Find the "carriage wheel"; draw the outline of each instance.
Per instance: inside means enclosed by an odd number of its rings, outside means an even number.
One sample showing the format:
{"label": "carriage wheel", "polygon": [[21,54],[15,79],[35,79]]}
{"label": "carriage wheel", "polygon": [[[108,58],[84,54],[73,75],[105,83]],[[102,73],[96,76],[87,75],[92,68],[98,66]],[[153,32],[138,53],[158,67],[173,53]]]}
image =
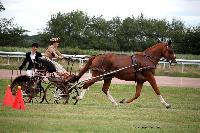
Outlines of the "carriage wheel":
{"label": "carriage wheel", "polygon": [[38,86],[34,87],[34,82],[30,81],[32,80],[27,76],[25,75],[23,75],[18,77],[12,82],[11,87],[13,96],[14,94],[15,96],[19,85],[20,86],[21,86],[22,93],[23,99],[25,103],[36,102],[37,104],[40,100],[41,102],[42,95],[44,95],[44,90],[42,86]]}
{"label": "carriage wheel", "polygon": [[71,84],[66,82],[58,82],[58,80],[54,81],[55,80],[50,80],[44,91],[44,97],[43,97],[41,102],[46,101],[48,103],[53,103],[60,104],[58,103],[69,104],[76,104],[78,102],[75,98],[79,95],[78,90],[75,88],[72,89],[71,86]]}
{"label": "carriage wheel", "polygon": [[68,90],[68,87],[70,86],[67,86],[63,87],[57,87],[54,92],[54,103],[60,104],[58,103],[69,104],[74,104],[74,105],[79,101],[77,100],[76,99],[76,98],[79,94],[77,89],[75,88]]}
{"label": "carriage wheel", "polygon": [[58,104],[60,103],[64,103],[65,99],[66,101],[66,96],[68,95],[63,94],[62,91],[63,89],[60,88],[55,86],[55,85],[50,82],[49,82],[45,89],[44,88],[44,93],[41,103],[45,101],[46,103],[50,104],[54,103]]}
{"label": "carriage wheel", "polygon": [[34,90],[32,101],[38,103],[42,103],[42,99],[44,95],[44,88],[43,87],[39,85],[40,86],[37,86]]}
{"label": "carriage wheel", "polygon": [[54,99],[53,101],[53,90],[52,92],[53,88],[54,88],[56,87],[52,84],[50,83],[45,87],[44,92],[44,94],[42,98],[42,101],[40,103],[44,102],[44,101],[49,104],[49,103],[53,103]]}
{"label": "carriage wheel", "polygon": [[12,94],[15,95],[16,95],[16,93],[18,86],[21,86],[23,99],[25,103],[30,103],[30,102],[34,103],[38,103],[42,101],[42,98],[44,94],[44,90],[42,86],[41,87],[37,86],[38,87],[34,89],[30,83],[31,82],[17,82],[13,85],[12,90]]}
{"label": "carriage wheel", "polygon": [[73,103],[75,106],[77,104],[78,100],[75,98],[80,95],[79,94],[79,93],[77,88],[73,88],[69,90],[69,96],[68,103]]}
{"label": "carriage wheel", "polygon": [[57,88],[56,86],[53,92],[54,103],[58,104],[61,103],[65,104],[68,103],[69,95],[70,94],[66,91],[65,87],[58,86]]}
{"label": "carriage wheel", "polygon": [[30,102],[30,97],[29,96],[26,92],[25,90],[27,90],[27,86],[28,82],[17,82],[13,84],[12,85],[11,90],[12,88],[12,93],[15,97],[18,87],[19,86],[21,86],[22,94],[24,102],[27,103],[29,100]]}

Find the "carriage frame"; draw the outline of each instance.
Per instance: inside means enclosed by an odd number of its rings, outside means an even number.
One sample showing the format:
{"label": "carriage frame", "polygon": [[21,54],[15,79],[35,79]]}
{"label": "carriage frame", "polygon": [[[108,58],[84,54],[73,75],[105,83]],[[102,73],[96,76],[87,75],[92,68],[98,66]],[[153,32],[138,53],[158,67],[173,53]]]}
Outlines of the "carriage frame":
{"label": "carriage frame", "polygon": [[34,76],[28,77],[30,76],[25,75],[21,75],[17,77],[12,81],[11,85],[12,95],[16,95],[17,90],[18,86],[21,86],[23,98],[24,98],[24,102],[29,103],[43,103],[44,101],[49,104],[50,103],[65,103],[63,104],[71,103],[75,104],[79,101],[75,98],[79,95],[78,88],[71,87],[74,83],[69,82],[71,81],[66,81],[61,78],[63,77],[58,76],[56,73],[54,65],[50,62],[46,60],[40,58],[39,62],[34,62],[39,65],[39,69],[35,72]]}

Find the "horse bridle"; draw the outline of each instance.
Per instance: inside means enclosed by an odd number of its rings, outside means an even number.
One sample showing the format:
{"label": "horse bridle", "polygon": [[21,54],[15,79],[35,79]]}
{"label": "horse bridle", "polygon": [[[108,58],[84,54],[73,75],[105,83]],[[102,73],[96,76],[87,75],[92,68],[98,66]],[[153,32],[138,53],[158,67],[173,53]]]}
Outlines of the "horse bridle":
{"label": "horse bridle", "polygon": [[145,52],[144,51],[144,56],[147,57],[148,57],[148,58],[152,63],[153,61],[153,63],[156,67],[156,63],[151,59],[155,59],[159,61],[169,62],[169,63],[171,66],[174,62],[174,65],[177,63],[176,60],[169,59],[163,58],[162,59],[151,55],[149,55]]}
{"label": "horse bridle", "polygon": [[155,56],[150,55],[145,52],[144,51],[144,56],[151,61],[154,65],[156,68],[156,63],[152,60],[155,59],[159,61],[160,61],[160,58],[159,58]]}

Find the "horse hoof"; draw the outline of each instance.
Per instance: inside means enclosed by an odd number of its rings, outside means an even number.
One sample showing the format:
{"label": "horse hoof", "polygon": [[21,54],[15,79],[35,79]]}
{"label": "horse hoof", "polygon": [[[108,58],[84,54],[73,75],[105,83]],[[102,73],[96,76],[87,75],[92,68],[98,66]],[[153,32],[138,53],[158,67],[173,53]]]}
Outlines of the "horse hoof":
{"label": "horse hoof", "polygon": [[111,103],[115,106],[117,106],[119,105],[115,102]]}
{"label": "horse hoof", "polygon": [[167,109],[171,108],[171,105],[169,103],[166,107]]}
{"label": "horse hoof", "polygon": [[78,96],[74,98],[77,100],[81,100],[82,99]]}
{"label": "horse hoof", "polygon": [[75,95],[74,97],[71,98],[77,100]]}
{"label": "horse hoof", "polygon": [[124,99],[119,102],[121,103],[126,103],[126,99]]}

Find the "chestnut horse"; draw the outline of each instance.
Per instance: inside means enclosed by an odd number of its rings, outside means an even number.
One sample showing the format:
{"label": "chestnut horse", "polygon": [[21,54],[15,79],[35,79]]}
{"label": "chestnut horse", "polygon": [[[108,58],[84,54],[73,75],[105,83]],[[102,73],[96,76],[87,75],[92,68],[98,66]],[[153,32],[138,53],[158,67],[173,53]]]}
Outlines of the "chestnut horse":
{"label": "chestnut horse", "polygon": [[[112,78],[115,77],[121,80],[131,81],[135,81],[136,83],[136,91],[134,97],[129,99],[124,99],[119,103],[130,103],[132,102],[139,97],[142,89],[143,85],[144,82],[148,81],[157,95],[161,102],[166,108],[170,108],[172,106],[166,102],[162,96],[158,87],[154,76],[156,67],[161,58],[163,57],[168,61],[171,63],[175,63],[176,62],[175,58],[176,58],[171,46],[171,41],[166,42],[168,43],[158,43],[142,52],[137,53],[132,56],[127,55],[111,54],[112,53],[93,56],[91,56],[86,64],[81,70],[77,76],[78,80],[88,69],[92,69],[92,77],[97,77],[95,78],[91,78],[91,80],[87,80],[83,85],[83,89],[81,91],[80,95],[75,99],[80,100],[81,100],[86,92],[87,88],[96,82],[103,79],[104,81],[103,85],[102,90],[107,96],[110,101],[115,105],[119,105],[111,95],[109,91],[109,87],[111,83]],[[124,69],[115,73],[107,74],[104,77],[98,75],[101,75],[123,68],[126,67],[126,69]]]}

